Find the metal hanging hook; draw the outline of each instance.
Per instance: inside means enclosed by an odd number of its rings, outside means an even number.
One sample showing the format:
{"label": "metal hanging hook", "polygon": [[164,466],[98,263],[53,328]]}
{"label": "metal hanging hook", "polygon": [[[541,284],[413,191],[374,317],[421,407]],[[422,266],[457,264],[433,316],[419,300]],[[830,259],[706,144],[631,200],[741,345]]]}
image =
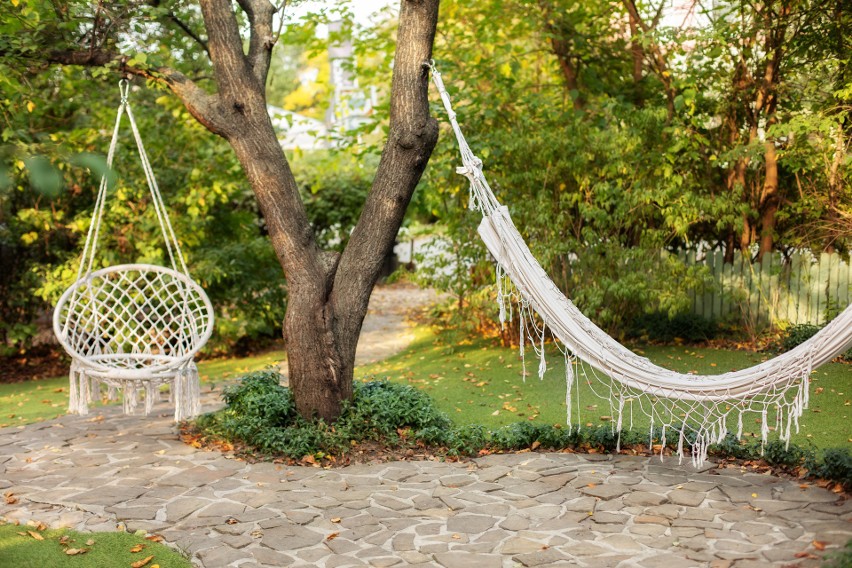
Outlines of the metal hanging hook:
{"label": "metal hanging hook", "polygon": [[130,85],[127,79],[124,78],[119,81],[119,87],[121,98],[121,103],[125,105],[128,101],[129,87]]}

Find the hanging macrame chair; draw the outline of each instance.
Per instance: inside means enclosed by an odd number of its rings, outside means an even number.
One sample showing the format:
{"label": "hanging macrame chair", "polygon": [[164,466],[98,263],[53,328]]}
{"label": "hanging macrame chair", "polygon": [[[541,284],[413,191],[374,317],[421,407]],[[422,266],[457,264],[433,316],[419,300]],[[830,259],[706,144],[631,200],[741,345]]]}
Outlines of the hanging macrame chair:
{"label": "hanging macrame chair", "polygon": [[517,301],[516,313],[521,327],[521,355],[528,345],[540,356],[539,377],[547,370],[544,342],[547,328],[558,341],[557,345],[565,359],[567,420],[570,426],[574,410],[579,424],[580,416],[578,373],[596,395],[608,401],[613,432],[620,435],[622,428],[632,428],[634,415],[644,415],[650,423],[650,438],[654,438],[655,426],[661,429],[664,448],[667,429],[678,438],[677,453],[683,458],[685,440],[689,437],[693,462],[698,465],[707,457],[708,445],[722,441],[730,431],[742,437],[744,412],[755,412],[760,423],[761,438],[765,443],[771,429],[775,429],[781,439],[789,442],[791,431],[798,431],[798,421],[807,407],[809,378],[816,367],[830,361],[852,347],[852,306],[848,307],[810,339],[792,350],[756,366],[717,375],[700,375],[680,373],[658,366],[620,344],[585,316],[555,285],[535,258],[510,217],[508,209],[497,201],[482,171],[483,162],[473,154],[464,137],[440,74],[432,63],[432,75],[457,140],[463,165],[456,170],[470,181],[470,207],[483,215],[478,231],[497,265],[498,304],[501,324],[513,316],[512,299]]}
{"label": "hanging macrame chair", "polygon": [[194,357],[211,335],[214,321],[212,305],[202,288],[191,279],[167,213],[128,101],[129,83],[124,79],[119,84],[121,99],[107,157],[108,170],[112,168],[122,117],[126,113],[132,130],[170,262],[170,267],[142,264],[124,264],[93,270],[99,235],[103,219],[109,184],[106,173],[102,178],[76,281],[61,297],[54,311],[53,325],[55,334],[62,346],[71,356],[69,412],[86,415],[92,399],[100,399],[100,384],[106,384],[110,399],[121,391],[125,413],[133,413],[143,395],[145,415],[149,414],[159,397],[161,385],[169,385],[169,396],[175,407],[174,420],[180,421],[200,414],[199,379]]}

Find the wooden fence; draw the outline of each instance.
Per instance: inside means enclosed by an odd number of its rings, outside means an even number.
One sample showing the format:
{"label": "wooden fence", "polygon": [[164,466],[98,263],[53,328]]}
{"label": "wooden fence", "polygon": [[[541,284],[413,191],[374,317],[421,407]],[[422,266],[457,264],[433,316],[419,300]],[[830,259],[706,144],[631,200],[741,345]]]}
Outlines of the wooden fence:
{"label": "wooden fence", "polygon": [[693,251],[678,253],[680,259],[689,264],[702,264],[708,267],[712,275],[712,280],[699,289],[692,292],[693,312],[714,319],[733,319],[757,328],[784,321],[794,324],[808,324],[823,325],[852,302],[852,266],[839,255],[824,253],[816,257],[808,252],[794,254],[785,261],[780,253],[765,255],[762,263],[752,263],[738,251],[732,264],[724,264],[724,251],[710,251],[700,256]]}

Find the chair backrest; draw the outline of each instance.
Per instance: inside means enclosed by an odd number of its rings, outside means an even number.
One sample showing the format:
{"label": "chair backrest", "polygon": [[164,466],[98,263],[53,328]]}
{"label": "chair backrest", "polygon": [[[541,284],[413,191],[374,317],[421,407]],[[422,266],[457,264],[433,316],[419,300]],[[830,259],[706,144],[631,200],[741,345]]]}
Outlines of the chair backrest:
{"label": "chair backrest", "polygon": [[183,273],[161,266],[138,264],[111,266],[94,272],[74,283],[61,297],[54,311],[54,331],[61,344],[71,356],[101,367],[169,367],[192,358],[210,337],[214,322],[212,305],[202,288]]}

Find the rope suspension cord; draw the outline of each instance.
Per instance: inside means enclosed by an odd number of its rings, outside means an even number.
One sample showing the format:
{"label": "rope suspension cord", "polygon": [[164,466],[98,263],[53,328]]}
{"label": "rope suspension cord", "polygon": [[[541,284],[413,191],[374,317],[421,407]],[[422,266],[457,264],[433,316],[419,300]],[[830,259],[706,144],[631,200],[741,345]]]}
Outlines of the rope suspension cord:
{"label": "rope suspension cord", "polygon": [[[62,295],[54,311],[54,331],[61,344],[72,357],[69,410],[85,415],[101,383],[105,383],[111,393],[123,390],[125,413],[136,409],[139,394],[145,394],[145,414],[151,411],[160,385],[170,384],[169,397],[175,404],[176,421],[197,415],[200,411],[198,373],[193,358],[210,337],[213,329],[213,308],[205,292],[190,276],[128,99],[130,83],[124,78],[119,83],[120,101],[107,155],[107,172],[101,177],[91,222],[84,245],[76,282]],[[128,118],[171,268],[147,264],[125,264],[93,270],[105,209],[121,123],[124,113]]]}
{"label": "rope suspension cord", "polygon": [[188,270],[174,231],[166,211],[165,205],[154,174],[129,102],[129,83],[125,78],[118,83],[121,98],[107,156],[107,170],[101,178],[92,223],[89,229],[84,247],[83,260],[78,271],[78,279],[82,278],[85,265],[85,275],[92,271],[96,250],[104,213],[106,199],[109,187],[109,172],[112,168],[117,145],[122,117],[126,112],[137,148],[158,221],[164,240],[171,265],[174,270],[180,271],[188,276]]}
{"label": "rope suspension cord", "polygon": [[[515,226],[506,207],[499,203],[482,172],[482,161],[473,154],[463,135],[441,76],[433,62],[428,62],[433,78],[457,141],[463,164],[457,171],[470,181],[470,206],[483,214],[478,233],[497,262],[498,298],[501,325],[505,320],[505,300],[518,300],[521,331],[521,353],[523,357],[525,330],[533,344],[541,342],[540,356],[544,358],[543,339],[545,326],[558,338],[567,366],[574,357],[589,365],[588,382],[599,373],[609,378],[603,389],[610,401],[619,431],[622,423],[622,412],[629,412],[632,421],[633,403],[625,410],[625,402],[637,402],[651,422],[651,433],[655,421],[662,421],[663,429],[674,428],[681,432],[677,451],[682,456],[684,430],[691,418],[696,439],[693,449],[693,462],[704,461],[709,443],[718,442],[726,436],[728,415],[739,411],[738,430],[742,430],[742,413],[748,410],[762,413],[761,434],[764,442],[768,433],[767,410],[776,409],[782,438],[788,441],[792,424],[798,431],[798,419],[808,404],[809,377],[814,368],[831,360],[852,347],[852,305],[810,339],[792,350],[753,367],[717,375],[703,375],[679,373],[659,366],[627,349],[591,321],[559,290],[535,258]],[[566,367],[567,386],[566,401],[570,424],[572,371]],[[539,375],[543,375],[546,366],[542,360]],[[536,314],[543,323],[539,332]]]}

